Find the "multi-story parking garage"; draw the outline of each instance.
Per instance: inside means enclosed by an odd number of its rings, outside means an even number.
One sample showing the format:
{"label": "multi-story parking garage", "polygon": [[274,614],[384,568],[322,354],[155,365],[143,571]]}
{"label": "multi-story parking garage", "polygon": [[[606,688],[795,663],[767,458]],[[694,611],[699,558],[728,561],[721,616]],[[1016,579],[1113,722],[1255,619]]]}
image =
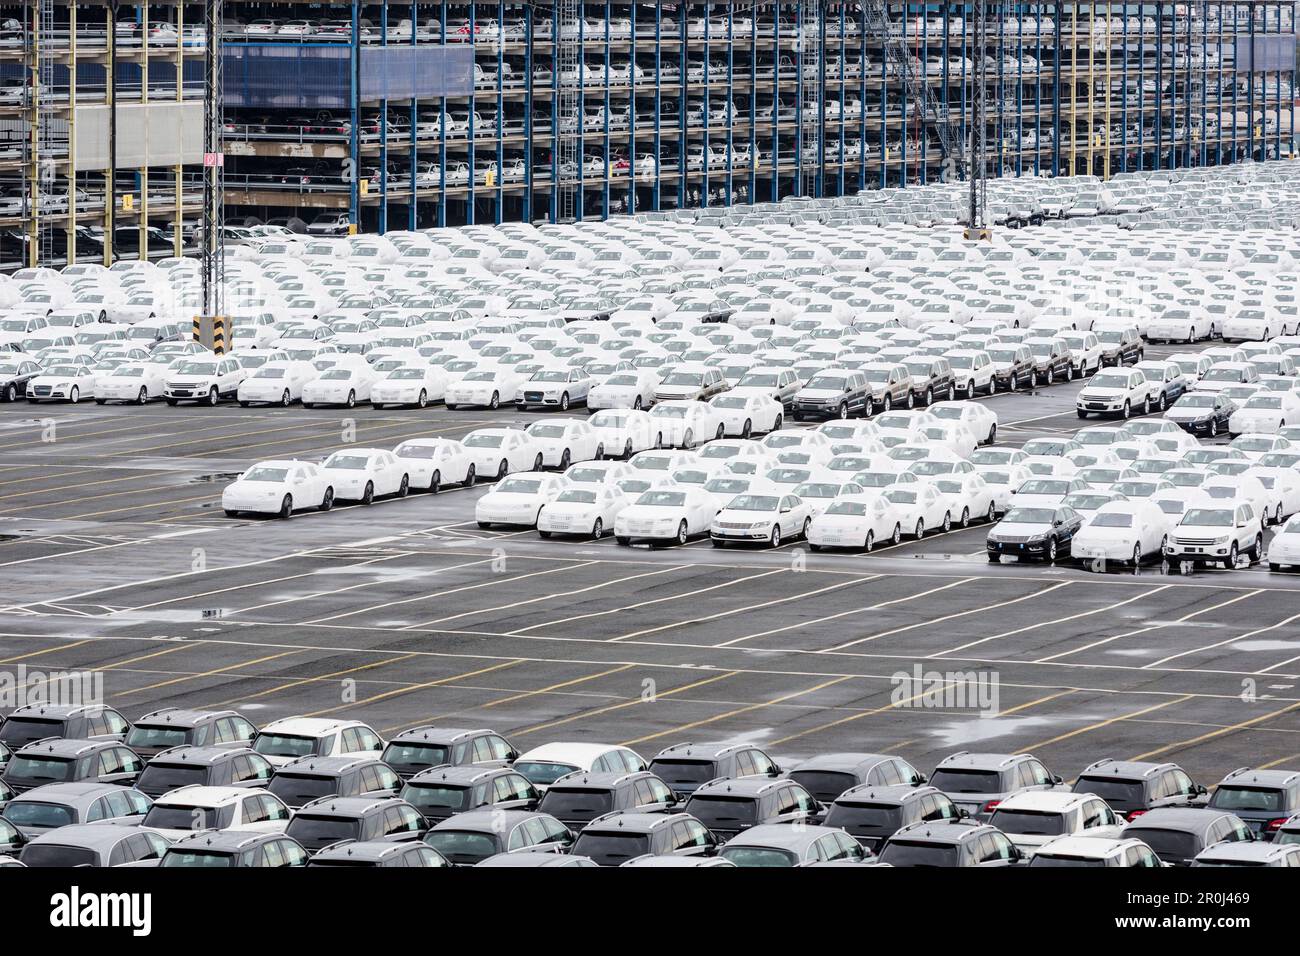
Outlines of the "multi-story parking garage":
{"label": "multi-story parking garage", "polygon": [[[222,24],[227,208],[231,224],[268,221],[325,232],[373,231],[475,222],[602,217],[617,213],[819,196],[960,176],[975,75],[982,52],[992,173],[999,175],[1113,173],[1280,157],[1293,152],[1294,14],[1290,3],[991,3],[984,43],[976,49],[971,3],[822,2],[365,4],[230,2]],[[203,4],[28,2],[4,7],[0,35],[0,258],[11,265],[113,255],[176,255],[192,240],[201,201],[199,124],[203,77]]]}

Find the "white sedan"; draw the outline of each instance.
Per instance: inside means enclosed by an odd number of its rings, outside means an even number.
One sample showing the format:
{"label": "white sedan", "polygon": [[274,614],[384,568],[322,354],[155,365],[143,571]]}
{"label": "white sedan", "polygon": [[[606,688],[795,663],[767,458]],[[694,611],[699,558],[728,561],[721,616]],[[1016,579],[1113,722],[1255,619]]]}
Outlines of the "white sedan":
{"label": "white sedan", "polygon": [[489,528],[495,525],[504,525],[524,527],[535,527],[544,506],[554,500],[566,487],[566,481],[562,476],[550,474],[530,474],[509,476],[496,484],[475,503],[475,518],[480,528]]}
{"label": "white sedan", "polygon": [[618,515],[615,524],[615,536],[620,546],[638,542],[686,544],[691,536],[709,532],[717,510],[712,497],[700,487],[675,487],[652,488],[644,492]]}
{"label": "white sedan", "polygon": [[769,433],[780,428],[783,422],[783,405],[768,394],[750,393],[724,393],[711,399],[709,403],[717,413],[723,425],[725,435],[748,439],[754,433]]}
{"label": "white sedan", "polygon": [[1269,569],[1276,572],[1288,568],[1300,567],[1300,515],[1289,520],[1274,536],[1269,543],[1266,555]]}
{"label": "white sedan", "polygon": [[612,373],[592,387],[587,400],[588,409],[641,409],[651,404],[655,390],[660,381],[660,376],[650,369],[632,369]]}
{"label": "white sedan", "polygon": [[786,538],[806,537],[813,516],[811,507],[798,495],[791,493],[753,494],[745,493],[736,496],[718,512],[711,525],[710,535],[713,546],[721,548],[732,542],[743,543],[764,542],[772,548],[779,547]]}
{"label": "white sedan", "polygon": [[287,520],[296,509],[315,508],[328,512],[334,504],[335,492],[329,477],[316,464],[292,460],[271,460],[257,463],[224,488],[222,495],[222,507],[227,517],[235,517],[245,512],[277,515]]}
{"label": "white sedan", "polygon": [[945,499],[932,484],[919,482],[914,484],[894,486],[885,491],[884,497],[893,507],[904,532],[920,539],[928,530],[950,531],[952,518]]}
{"label": "white sedan", "polygon": [[26,396],[29,402],[36,403],[47,401],[65,401],[76,405],[81,399],[95,397],[97,374],[87,366],[71,364],[59,364],[51,366],[29,380],[26,389]]}
{"label": "white sedan", "polygon": [[445,405],[450,409],[462,407],[481,407],[495,410],[503,403],[508,404],[513,403],[520,387],[526,380],[526,376],[508,366],[495,366],[488,368],[478,368],[468,372],[449,385],[446,390]]}
{"label": "white sedan", "polygon": [[392,451],[406,470],[413,488],[427,490],[431,493],[437,493],[442,486],[455,483],[467,487],[472,486],[476,477],[476,469],[469,453],[461,442],[449,439],[431,438],[415,438],[402,442]]}
{"label": "white sedan", "polygon": [[537,520],[537,529],[541,537],[548,538],[554,535],[575,535],[598,540],[615,527],[618,514],[628,506],[629,500],[617,486],[610,484],[585,484],[567,487],[552,501],[544,506]]}
{"label": "white sedan", "polygon": [[984,403],[973,401],[940,402],[928,410],[930,415],[943,421],[963,424],[980,445],[992,444],[996,439],[999,416]]}
{"label": "white sedan", "polygon": [[337,498],[371,504],[376,497],[393,494],[404,498],[409,490],[409,474],[392,452],[383,449],[363,448],[349,448],[332,453],[322,464],[321,470],[332,487]]}
{"label": "white sedan", "polygon": [[507,428],[486,428],[475,430],[464,437],[462,443],[468,453],[479,477],[501,479],[511,472],[538,471],[543,467],[543,452],[534,439],[522,430]]}
{"label": "white sedan", "polygon": [[446,376],[440,367],[433,365],[406,366],[393,370],[374,384],[371,391],[371,405],[376,408],[388,406],[413,406],[424,409],[430,402],[443,399],[447,387]]}
{"label": "white sedan", "polygon": [[318,377],[306,383],[302,391],[302,405],[308,408],[324,405],[338,405],[351,408],[358,402],[370,400],[372,388],[378,377],[369,365],[330,367],[321,372]]}
{"label": "white sedan", "polygon": [[816,552],[826,548],[847,548],[871,551],[878,542],[888,541],[896,545],[901,539],[901,523],[892,506],[879,494],[860,494],[838,499],[819,515],[814,517],[808,532],[808,541],[811,549]]}
{"label": "white sedan", "polygon": [[634,453],[662,446],[663,433],[647,411],[629,409],[606,409],[595,413],[589,417],[588,422],[604,446],[607,455],[629,458]]}
{"label": "white sedan", "polygon": [[251,404],[278,404],[284,408],[301,398],[305,384],[318,375],[317,370],[310,362],[287,361],[265,364],[255,370],[239,384],[236,395],[241,407],[247,407]]}
{"label": "white sedan", "polygon": [[673,447],[692,448],[712,438],[723,438],[725,430],[717,411],[707,403],[694,400],[673,400],[659,403],[650,411],[650,417],[655,424],[656,433],[662,437],[662,443]]}
{"label": "white sedan", "polygon": [[575,461],[585,461],[602,458],[605,452],[604,443],[586,420],[579,419],[539,420],[525,429],[542,450],[544,466],[566,469]]}
{"label": "white sedan", "polygon": [[1136,568],[1144,558],[1162,556],[1168,532],[1174,523],[1162,508],[1148,499],[1131,499],[1111,502],[1100,506],[1073,537],[1071,544],[1071,556],[1084,560],[1123,563],[1129,563]]}
{"label": "white sedan", "polygon": [[943,500],[946,511],[960,527],[967,527],[971,521],[982,517],[991,522],[995,520],[996,511],[994,490],[979,473],[969,472],[944,475],[930,481]]}
{"label": "white sedan", "polygon": [[1290,424],[1300,423],[1300,396],[1290,391],[1279,391],[1255,395],[1247,400],[1243,405],[1231,414],[1228,424],[1229,435],[1256,434],[1271,434]]}
{"label": "white sedan", "polygon": [[99,405],[111,401],[133,402],[139,406],[157,398],[161,398],[164,384],[164,368],[147,362],[125,364],[96,376],[95,389],[95,400]]}

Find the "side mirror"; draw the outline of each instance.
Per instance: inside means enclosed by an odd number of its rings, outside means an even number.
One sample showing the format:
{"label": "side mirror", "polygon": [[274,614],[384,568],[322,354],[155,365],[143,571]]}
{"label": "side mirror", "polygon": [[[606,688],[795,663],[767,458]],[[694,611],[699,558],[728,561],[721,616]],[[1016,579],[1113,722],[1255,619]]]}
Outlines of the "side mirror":
{"label": "side mirror", "polygon": [[1053,785],[1060,785],[1063,783],[1063,779],[1060,775],[1052,774],[1051,779]]}

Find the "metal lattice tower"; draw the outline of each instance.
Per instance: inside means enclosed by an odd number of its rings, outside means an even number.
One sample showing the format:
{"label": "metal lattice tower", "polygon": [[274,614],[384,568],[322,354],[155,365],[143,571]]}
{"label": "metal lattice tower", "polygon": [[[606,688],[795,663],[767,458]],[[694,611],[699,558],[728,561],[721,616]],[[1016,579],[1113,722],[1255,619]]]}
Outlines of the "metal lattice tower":
{"label": "metal lattice tower", "polygon": [[988,13],[986,0],[977,0],[973,8],[973,40],[972,47],[973,57],[971,111],[969,130],[969,158],[968,237],[980,237],[986,234],[988,226],[987,204],[988,138],[987,95],[989,81],[988,70]]}
{"label": "metal lattice tower", "polygon": [[554,27],[554,38],[556,53],[557,112],[554,135],[557,150],[556,217],[558,221],[571,221],[576,218],[578,192],[582,187],[579,177],[579,153],[582,147],[582,80],[585,67],[582,57],[582,4],[577,0],[560,0],[556,4],[556,21]]}
{"label": "metal lattice tower", "polygon": [[222,0],[205,0],[204,174],[201,231],[202,307],[204,316],[224,316],[224,226],[222,68],[221,44],[223,13]]}
{"label": "metal lattice tower", "polygon": [[960,178],[965,176],[964,144],[945,104],[933,95],[925,76],[918,69],[916,59],[908,48],[902,30],[895,30],[891,22],[887,0],[867,0],[866,5],[870,28],[880,36],[890,76],[903,80],[910,108],[919,111],[923,121],[928,118],[935,128],[944,157],[953,161],[956,174]]}
{"label": "metal lattice tower", "polygon": [[28,35],[31,76],[26,94],[31,112],[31,144],[29,189],[27,197],[30,207],[28,211],[30,252],[29,259],[31,265],[53,265],[53,228],[43,228],[42,213],[49,205],[45,197],[54,190],[56,115],[54,98],[55,66],[55,0],[39,0],[34,27]]}
{"label": "metal lattice tower", "polygon": [[[800,108],[802,119],[801,139],[802,147],[799,154],[798,182],[800,195],[814,195],[820,165],[822,124],[820,120],[825,101],[822,72],[822,45],[824,3],[818,2],[809,5],[809,10],[801,24],[799,40],[801,77],[804,95]],[[815,104],[816,109],[808,109],[809,104]]]}

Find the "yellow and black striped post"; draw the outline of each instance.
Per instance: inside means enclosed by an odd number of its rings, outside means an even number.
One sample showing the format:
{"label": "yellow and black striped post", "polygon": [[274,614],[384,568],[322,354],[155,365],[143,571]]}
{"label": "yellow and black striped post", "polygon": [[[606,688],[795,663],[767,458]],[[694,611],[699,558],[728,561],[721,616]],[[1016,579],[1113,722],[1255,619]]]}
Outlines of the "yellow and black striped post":
{"label": "yellow and black striped post", "polygon": [[194,340],[218,354],[224,354],[227,350],[227,321],[225,316],[201,316],[194,316],[193,325],[193,336]]}

